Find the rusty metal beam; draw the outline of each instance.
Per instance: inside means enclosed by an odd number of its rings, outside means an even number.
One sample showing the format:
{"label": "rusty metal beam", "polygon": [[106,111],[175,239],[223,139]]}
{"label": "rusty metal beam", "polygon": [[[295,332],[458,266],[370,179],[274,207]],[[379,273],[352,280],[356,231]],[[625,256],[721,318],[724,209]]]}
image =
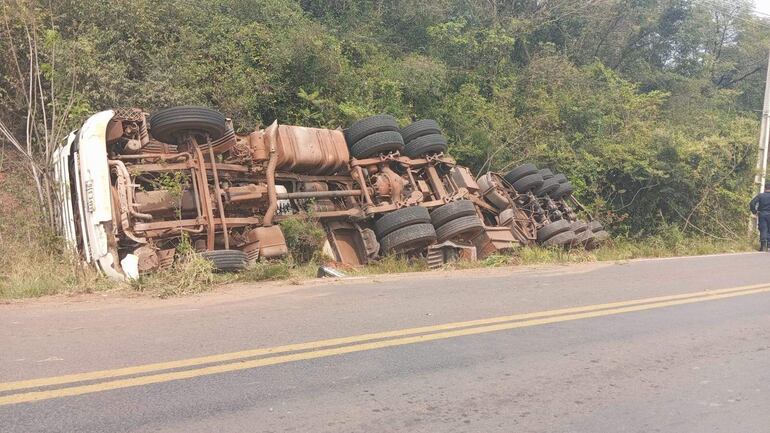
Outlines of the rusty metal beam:
{"label": "rusty metal beam", "polygon": [[277,199],[299,199],[322,198],[350,197],[355,196],[359,196],[362,194],[362,190],[338,190],[334,191],[308,191],[284,193],[277,193]]}

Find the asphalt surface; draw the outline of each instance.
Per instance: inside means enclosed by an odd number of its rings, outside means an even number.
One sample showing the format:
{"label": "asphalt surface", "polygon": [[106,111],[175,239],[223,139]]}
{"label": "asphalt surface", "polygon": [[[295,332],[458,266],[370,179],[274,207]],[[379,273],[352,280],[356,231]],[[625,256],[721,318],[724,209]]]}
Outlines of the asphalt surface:
{"label": "asphalt surface", "polygon": [[[432,273],[292,285],[244,286],[209,295],[171,300],[125,299],[95,296],[64,298],[0,305],[0,432],[499,432],[768,432],[770,428],[770,292],[767,288],[729,293],[722,298],[688,298],[690,294],[770,283],[770,254],[747,254],[565,266]],[[274,354],[171,366],[162,372],[182,373],[204,366],[225,366],[233,371],[196,373],[184,379],[168,378],[154,371],[9,390],[8,383],[243,351],[419,327],[432,327],[422,335],[438,335],[437,325],[585,306],[588,317],[549,313],[520,327],[495,329],[486,322],[462,329],[485,330],[404,344],[380,335],[373,343],[339,342],[331,349],[291,350],[286,359],[251,368],[249,363]],[[635,311],[612,310],[605,304],[645,299]],[[51,391],[38,401],[14,402],[40,391]],[[159,377],[156,383],[140,384],[147,377]],[[103,383],[116,384],[114,389],[100,390]],[[395,341],[391,347],[377,347],[383,341]],[[349,347],[357,348],[349,353],[331,353]],[[72,389],[83,390],[68,396],[60,395]],[[308,359],[289,358],[298,352]]]}

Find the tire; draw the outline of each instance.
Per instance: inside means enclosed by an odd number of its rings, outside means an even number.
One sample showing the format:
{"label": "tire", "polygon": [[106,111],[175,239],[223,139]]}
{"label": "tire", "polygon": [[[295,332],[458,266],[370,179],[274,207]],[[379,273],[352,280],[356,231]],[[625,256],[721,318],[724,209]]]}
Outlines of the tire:
{"label": "tire", "polygon": [[588,230],[584,230],[583,232],[577,234],[577,238],[575,240],[575,245],[580,245],[584,247],[585,247],[592,241],[594,237],[594,233],[592,231]]}
{"label": "tire", "polygon": [[245,269],[248,259],[246,253],[239,250],[212,250],[202,252],[201,256],[212,263],[215,270],[226,272],[236,272]]}
{"label": "tire", "polygon": [[511,205],[508,196],[493,188],[497,183],[491,172],[477,178],[477,183],[480,188],[480,192],[484,194],[484,199],[497,208],[502,210],[507,208]]}
{"label": "tire", "polygon": [[603,226],[600,221],[595,220],[588,223],[588,226],[592,232],[597,232],[603,230]]}
{"label": "tire", "polygon": [[374,223],[374,230],[377,237],[381,238],[401,228],[415,224],[431,224],[431,219],[428,210],[420,206],[413,206],[404,208],[385,214]]}
{"label": "tire", "polygon": [[571,222],[564,220],[557,220],[546,225],[537,231],[537,238],[538,242],[542,243],[546,241],[550,238],[556,235],[570,230],[571,226]]}
{"label": "tire", "polygon": [[162,109],[152,114],[149,119],[151,135],[161,142],[177,145],[181,144],[182,135],[191,134],[203,136],[207,134],[212,142],[223,137],[226,131],[226,118],[222,113],[206,107],[196,106],[180,106]]}
{"label": "tire", "polygon": [[436,229],[437,241],[442,242],[461,235],[468,235],[469,237],[480,233],[484,228],[483,223],[477,215],[470,216],[466,216],[455,219],[448,222]]}
{"label": "tire", "polygon": [[549,169],[548,168],[544,168],[544,169],[539,170],[539,172],[544,179],[546,180],[551,178],[555,176],[554,175],[553,172]]}
{"label": "tire", "polygon": [[350,149],[351,156],[361,159],[370,157],[379,154],[388,152],[399,151],[403,149],[403,140],[399,132],[388,131],[374,133],[361,139],[353,145]]}
{"label": "tire", "polygon": [[571,194],[574,190],[574,186],[569,182],[565,182],[560,184],[558,188],[549,194],[550,197],[554,199],[560,199],[566,196]]}
{"label": "tire", "polygon": [[408,142],[404,148],[404,155],[414,158],[437,153],[446,152],[448,147],[446,139],[440,134],[428,134],[414,139]]}
{"label": "tire", "polygon": [[427,135],[434,134],[441,134],[441,130],[437,122],[431,119],[421,119],[401,129],[400,131],[405,143],[408,143],[414,139]]}
{"label": "tire", "polygon": [[353,123],[346,131],[346,139],[348,144],[351,148],[360,140],[369,135],[376,133],[388,131],[399,132],[400,130],[397,120],[392,116],[388,114],[381,114],[364,118]]}
{"label": "tire", "polygon": [[436,241],[436,232],[434,228],[431,224],[414,224],[394,231],[383,237],[380,241],[381,251],[383,254],[402,253],[424,248]]}
{"label": "tire", "polygon": [[556,180],[560,183],[564,183],[568,182],[568,180],[565,175],[560,173],[553,176],[554,179],[558,179]]}
{"label": "tire", "polygon": [[448,222],[455,219],[468,216],[476,215],[476,208],[474,203],[469,200],[458,200],[441,206],[437,208],[430,213],[431,221],[434,227],[439,228]]}
{"label": "tire", "polygon": [[576,238],[575,232],[570,231],[566,231],[555,235],[551,237],[542,244],[543,246],[547,247],[568,246],[572,245]]}
{"label": "tire", "polygon": [[509,171],[504,177],[504,178],[508,183],[512,184],[524,177],[527,176],[538,173],[538,168],[533,164],[528,163],[519,166]]}
{"label": "tire", "polygon": [[535,174],[528,175],[521,178],[512,184],[515,190],[520,193],[524,193],[540,188],[544,183],[542,176],[538,173],[533,173]]}
{"label": "tire", "polygon": [[572,223],[570,228],[574,233],[578,234],[582,233],[588,229],[588,224],[583,221],[579,220]]}
{"label": "tire", "polygon": [[535,195],[542,197],[546,196],[553,192],[559,188],[560,184],[557,180],[552,177],[545,180],[541,186],[534,191],[533,191]]}
{"label": "tire", "polygon": [[603,230],[598,231],[593,233],[593,238],[589,240],[586,244],[586,249],[592,250],[597,248],[601,246],[604,242],[608,240],[610,236],[609,233]]}

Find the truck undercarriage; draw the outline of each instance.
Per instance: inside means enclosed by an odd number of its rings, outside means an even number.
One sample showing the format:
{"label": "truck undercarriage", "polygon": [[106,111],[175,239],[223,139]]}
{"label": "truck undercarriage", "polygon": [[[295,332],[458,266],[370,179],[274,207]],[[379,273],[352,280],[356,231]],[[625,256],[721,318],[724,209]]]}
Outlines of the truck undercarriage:
{"label": "truck undercarriage", "polygon": [[575,209],[583,209],[572,196],[572,186],[565,177],[526,163],[503,175],[489,172],[478,178],[447,154],[447,144],[436,122],[422,119],[402,129],[391,115],[374,116],[358,121],[344,131],[275,124],[244,134],[236,134],[230,120],[220,113],[205,107],[183,106],[161,110],[150,115],[136,108],[105,111],[91,117],[57,153],[56,175],[62,205],[59,219],[60,230],[87,262],[93,262],[108,275],[118,278],[131,277],[172,266],[182,243],[205,255],[218,269],[241,269],[251,262],[282,257],[289,252],[279,223],[286,218],[310,218],[321,223],[328,239],[324,251],[335,261],[355,266],[363,265],[389,254],[423,255],[434,265],[456,257],[482,258],[499,251],[536,243],[550,246],[594,248],[609,236],[598,223],[579,221]]}

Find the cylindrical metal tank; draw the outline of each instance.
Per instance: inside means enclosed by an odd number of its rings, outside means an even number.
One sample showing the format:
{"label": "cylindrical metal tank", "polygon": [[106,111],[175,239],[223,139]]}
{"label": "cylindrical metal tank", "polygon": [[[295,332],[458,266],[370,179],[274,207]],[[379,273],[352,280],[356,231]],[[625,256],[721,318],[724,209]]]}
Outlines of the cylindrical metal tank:
{"label": "cylindrical metal tank", "polygon": [[277,166],[278,170],[315,175],[329,175],[347,171],[348,162],[350,157],[345,139],[342,132],[337,130],[273,124],[265,130],[264,138],[268,149],[275,147],[277,158]]}

